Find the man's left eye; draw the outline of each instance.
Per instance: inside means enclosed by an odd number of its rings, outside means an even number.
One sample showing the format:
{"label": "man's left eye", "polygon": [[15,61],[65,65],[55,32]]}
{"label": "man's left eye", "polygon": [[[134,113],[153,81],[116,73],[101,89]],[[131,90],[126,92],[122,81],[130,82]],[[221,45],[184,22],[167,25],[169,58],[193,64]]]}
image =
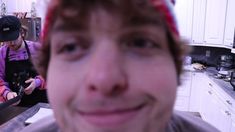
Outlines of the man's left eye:
{"label": "man's left eye", "polygon": [[128,41],[128,46],[133,48],[137,48],[144,49],[154,48],[158,47],[157,44],[156,45],[153,41],[143,38],[134,38],[134,39],[129,42]]}
{"label": "man's left eye", "polygon": [[134,52],[138,53],[138,52],[142,53],[151,51],[155,51],[155,50],[160,48],[159,44],[152,40],[148,38],[142,37],[133,37],[135,38],[128,39],[124,44],[126,48]]}

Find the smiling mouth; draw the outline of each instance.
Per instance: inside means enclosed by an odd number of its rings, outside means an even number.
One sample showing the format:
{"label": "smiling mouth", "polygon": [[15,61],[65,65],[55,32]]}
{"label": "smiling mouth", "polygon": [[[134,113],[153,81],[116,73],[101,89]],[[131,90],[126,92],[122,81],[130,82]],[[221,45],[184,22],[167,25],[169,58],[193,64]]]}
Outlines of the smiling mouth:
{"label": "smiling mouth", "polygon": [[132,119],[137,116],[140,111],[144,108],[146,104],[142,104],[137,106],[136,107],[123,109],[107,110],[104,109],[100,110],[95,110],[91,112],[86,112],[80,111],[78,112],[81,118],[85,119],[88,123],[101,127],[106,127],[119,126]]}

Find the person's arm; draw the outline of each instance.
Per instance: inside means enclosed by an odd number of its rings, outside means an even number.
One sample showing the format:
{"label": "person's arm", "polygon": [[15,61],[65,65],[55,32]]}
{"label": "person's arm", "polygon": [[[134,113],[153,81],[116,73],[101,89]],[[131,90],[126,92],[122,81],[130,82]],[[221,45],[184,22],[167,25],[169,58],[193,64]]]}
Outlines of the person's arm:
{"label": "person's arm", "polygon": [[4,46],[3,45],[0,49],[0,96],[1,96],[6,100],[13,98],[18,95],[16,93],[11,91],[9,87],[7,82],[5,82],[5,61],[6,51],[6,47]]}
{"label": "person's arm", "polygon": [[[32,59],[34,59],[34,56],[39,48],[40,48],[41,44],[42,43],[30,41],[27,41],[27,42],[29,46],[30,51],[32,56]],[[38,75],[34,78],[35,80],[36,88],[40,88],[38,89],[42,90],[46,89],[45,84],[45,80],[42,76]]]}

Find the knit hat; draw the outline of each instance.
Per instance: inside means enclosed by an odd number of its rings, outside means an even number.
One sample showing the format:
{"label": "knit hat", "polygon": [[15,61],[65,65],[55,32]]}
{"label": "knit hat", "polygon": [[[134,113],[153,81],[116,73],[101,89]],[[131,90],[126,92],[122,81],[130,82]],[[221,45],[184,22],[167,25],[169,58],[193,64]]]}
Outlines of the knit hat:
{"label": "knit hat", "polygon": [[[166,21],[168,27],[173,34],[173,36],[179,37],[179,32],[177,26],[176,18],[173,9],[174,4],[175,6],[175,0],[151,0],[151,1],[158,12],[162,13],[163,16]],[[55,11],[54,7],[56,6],[51,6],[51,8],[49,8],[46,15],[45,22],[42,34],[41,35],[42,41],[45,40],[45,36],[47,36],[48,32],[48,30],[50,27],[53,20],[53,15]],[[52,5],[56,5],[58,1],[58,0]]]}

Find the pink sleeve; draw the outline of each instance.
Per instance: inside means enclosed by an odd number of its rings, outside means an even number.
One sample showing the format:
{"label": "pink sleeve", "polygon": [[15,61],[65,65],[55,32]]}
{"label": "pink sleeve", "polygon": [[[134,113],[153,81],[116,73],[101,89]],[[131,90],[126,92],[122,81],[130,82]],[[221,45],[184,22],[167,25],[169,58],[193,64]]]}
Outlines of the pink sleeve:
{"label": "pink sleeve", "polygon": [[35,77],[36,81],[36,86],[39,87],[40,90],[46,89],[45,80],[42,76],[39,75]]}

